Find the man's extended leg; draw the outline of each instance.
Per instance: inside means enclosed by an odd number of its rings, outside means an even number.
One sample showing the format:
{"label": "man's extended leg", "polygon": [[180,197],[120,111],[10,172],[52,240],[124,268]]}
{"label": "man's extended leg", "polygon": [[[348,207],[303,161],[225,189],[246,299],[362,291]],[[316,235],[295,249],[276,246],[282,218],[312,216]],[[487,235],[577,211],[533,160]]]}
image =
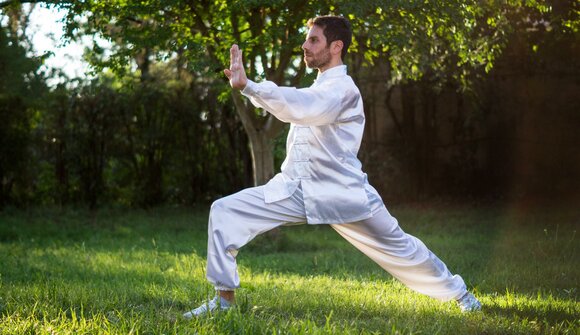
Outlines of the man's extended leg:
{"label": "man's extended leg", "polygon": [[233,302],[233,292],[240,284],[237,268],[236,257],[239,249],[245,245],[258,235],[285,224],[296,224],[306,222],[301,190],[299,189],[289,198],[272,203],[265,203],[262,187],[253,187],[215,201],[212,205],[210,213],[208,231],[207,278],[215,287],[222,299],[214,299],[213,307],[209,308],[209,303],[183,315],[189,317],[206,312],[210,309],[218,308],[220,304]]}
{"label": "man's extended leg", "polygon": [[466,286],[462,278],[458,275],[453,275],[442,261],[434,254],[418,239],[406,233],[400,228],[396,219],[391,215],[383,205],[382,208],[375,213],[373,217],[359,222],[331,225],[336,231],[352,244],[400,281],[413,290],[443,301],[454,299],[458,300],[467,294]]}

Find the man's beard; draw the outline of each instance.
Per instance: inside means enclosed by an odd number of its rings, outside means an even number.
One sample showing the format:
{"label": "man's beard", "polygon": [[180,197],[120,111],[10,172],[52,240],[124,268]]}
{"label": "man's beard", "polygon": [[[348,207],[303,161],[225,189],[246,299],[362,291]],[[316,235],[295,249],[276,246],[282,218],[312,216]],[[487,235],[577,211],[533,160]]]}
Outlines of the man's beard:
{"label": "man's beard", "polygon": [[306,54],[304,57],[304,60],[307,67],[314,69],[318,69],[324,67],[330,63],[331,57],[329,49],[329,47],[326,47],[317,54],[308,54],[309,59],[311,60],[307,60]]}

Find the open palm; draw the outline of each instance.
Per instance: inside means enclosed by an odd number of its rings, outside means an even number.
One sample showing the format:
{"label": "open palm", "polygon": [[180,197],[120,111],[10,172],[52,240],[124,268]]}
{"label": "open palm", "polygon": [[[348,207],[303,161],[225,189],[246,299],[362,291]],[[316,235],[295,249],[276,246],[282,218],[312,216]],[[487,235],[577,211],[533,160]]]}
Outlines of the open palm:
{"label": "open palm", "polygon": [[230,82],[231,87],[238,90],[244,89],[247,83],[247,78],[243,64],[242,59],[242,53],[237,44],[233,44],[230,50],[230,68],[224,70],[225,75],[227,76]]}

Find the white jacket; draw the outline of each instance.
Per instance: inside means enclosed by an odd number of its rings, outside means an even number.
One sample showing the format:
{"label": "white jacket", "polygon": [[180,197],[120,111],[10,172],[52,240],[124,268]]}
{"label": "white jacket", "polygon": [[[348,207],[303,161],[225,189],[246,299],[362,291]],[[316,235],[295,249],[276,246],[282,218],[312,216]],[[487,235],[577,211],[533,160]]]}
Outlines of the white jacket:
{"label": "white jacket", "polygon": [[281,167],[281,172],[265,185],[264,192],[266,203],[278,201],[291,196],[298,186],[302,187],[307,222],[311,224],[328,224],[353,222],[366,219],[372,216],[371,209],[367,192],[380,199],[375,190],[368,184],[366,174],[361,170],[362,165],[357,156],[364,130],[365,119],[361,95],[351,77],[347,75],[346,66],[342,65],[327,70],[319,74],[312,86],[300,89],[289,87],[280,87],[269,81],[258,83],[249,80],[242,94],[248,97],[255,106],[264,109],[282,121],[291,124],[286,147],[287,155]]}

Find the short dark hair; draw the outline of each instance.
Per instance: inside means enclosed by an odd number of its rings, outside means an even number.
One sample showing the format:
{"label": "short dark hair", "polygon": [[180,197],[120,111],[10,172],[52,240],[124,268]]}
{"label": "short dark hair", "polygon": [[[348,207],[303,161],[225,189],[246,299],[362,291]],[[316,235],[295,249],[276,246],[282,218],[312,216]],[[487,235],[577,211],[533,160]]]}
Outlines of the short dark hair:
{"label": "short dark hair", "polygon": [[343,48],[341,54],[343,60],[352,41],[352,31],[350,22],[345,17],[326,15],[328,16],[319,16],[308,20],[307,27],[310,28],[315,25],[321,28],[327,41],[327,45],[334,41],[339,40],[343,42]]}

